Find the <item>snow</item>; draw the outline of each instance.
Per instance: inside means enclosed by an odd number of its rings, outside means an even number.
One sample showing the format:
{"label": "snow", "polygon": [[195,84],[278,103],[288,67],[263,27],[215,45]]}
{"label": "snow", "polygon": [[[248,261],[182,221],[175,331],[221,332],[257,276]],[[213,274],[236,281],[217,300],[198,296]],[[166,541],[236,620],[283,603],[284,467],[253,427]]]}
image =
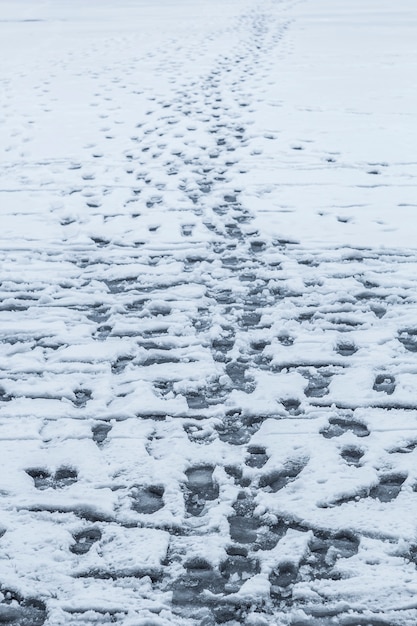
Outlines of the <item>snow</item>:
{"label": "snow", "polygon": [[416,623],[417,414],[416,179],[417,109],[415,32],[417,11],[411,0],[394,5],[388,0],[175,0],[43,0],[0,0],[0,146],[0,495],[0,623],[23,625],[213,626],[217,624],[270,626],[410,626]]}

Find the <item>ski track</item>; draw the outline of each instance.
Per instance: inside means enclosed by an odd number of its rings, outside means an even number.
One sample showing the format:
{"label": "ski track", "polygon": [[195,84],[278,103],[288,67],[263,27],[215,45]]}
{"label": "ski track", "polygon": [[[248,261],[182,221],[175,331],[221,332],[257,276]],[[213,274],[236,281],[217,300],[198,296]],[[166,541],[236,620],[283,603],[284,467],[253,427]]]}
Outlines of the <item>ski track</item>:
{"label": "ski track", "polygon": [[[313,168],[319,182],[338,165],[323,147],[310,158],[296,133],[267,160],[278,135],[263,128],[258,113],[263,87],[273,81],[271,63],[292,54],[291,13],[305,3],[264,1],[226,4],[223,25],[209,15],[206,30],[186,24],[178,37],[163,32],[153,47],[150,33],[143,52],[134,33],[115,34],[103,44],[103,35],[52,57],[43,74],[37,58],[18,60],[4,80],[1,113],[10,131],[0,176],[3,204],[1,239],[0,367],[1,623],[33,626],[50,625],[213,626],[220,624],[311,626],[404,626],[416,623],[417,409],[416,399],[417,305],[417,255],[412,248],[306,244],[274,233],[258,217],[252,199],[266,206],[272,188],[257,184],[266,168],[287,169],[287,182]],[[341,177],[347,168],[357,190],[382,167],[341,163]],[[53,28],[55,17],[16,17],[12,10],[9,28]],[[72,89],[80,90],[79,112],[80,136],[65,116],[65,99]],[[340,232],[352,222],[348,207],[333,221]],[[48,133],[53,150],[41,152]],[[30,98],[30,107],[22,107],[20,99]]]}

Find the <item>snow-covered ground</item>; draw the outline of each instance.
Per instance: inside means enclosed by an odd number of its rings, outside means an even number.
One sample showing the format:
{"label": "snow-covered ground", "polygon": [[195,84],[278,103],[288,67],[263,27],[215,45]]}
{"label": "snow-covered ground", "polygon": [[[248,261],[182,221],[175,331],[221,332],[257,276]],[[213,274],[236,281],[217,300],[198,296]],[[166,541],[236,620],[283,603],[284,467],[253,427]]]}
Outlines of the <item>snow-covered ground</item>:
{"label": "snow-covered ground", "polygon": [[417,621],[417,176],[417,4],[412,0],[192,0],[0,0],[0,294],[0,623],[16,625],[233,626],[414,626]]}

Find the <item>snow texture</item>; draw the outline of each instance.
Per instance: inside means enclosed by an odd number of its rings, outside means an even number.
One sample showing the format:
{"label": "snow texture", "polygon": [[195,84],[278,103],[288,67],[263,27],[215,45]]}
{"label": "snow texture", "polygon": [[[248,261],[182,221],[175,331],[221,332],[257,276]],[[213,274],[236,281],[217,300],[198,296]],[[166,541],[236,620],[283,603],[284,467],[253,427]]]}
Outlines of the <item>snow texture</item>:
{"label": "snow texture", "polygon": [[0,200],[0,507],[0,623],[15,626],[217,626],[414,626],[417,622],[417,176],[416,0],[71,0],[0,0]]}

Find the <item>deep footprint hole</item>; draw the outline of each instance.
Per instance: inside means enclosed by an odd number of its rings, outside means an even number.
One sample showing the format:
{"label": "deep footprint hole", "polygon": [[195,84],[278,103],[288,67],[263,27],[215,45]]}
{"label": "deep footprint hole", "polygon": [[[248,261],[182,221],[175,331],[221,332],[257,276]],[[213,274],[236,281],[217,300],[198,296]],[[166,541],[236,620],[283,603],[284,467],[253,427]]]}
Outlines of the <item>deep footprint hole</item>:
{"label": "deep footprint hole", "polygon": [[143,514],[152,514],[160,510],[164,505],[163,497],[164,493],[164,487],[161,485],[152,485],[147,487],[134,487],[131,495],[132,499],[132,503],[131,507],[135,512]]}
{"label": "deep footprint hole", "polygon": [[260,519],[254,516],[255,504],[252,496],[245,491],[242,490],[238,495],[238,497],[233,506],[235,513],[234,515],[228,517],[230,536],[232,540],[242,544],[254,544],[257,538],[257,534],[258,530],[261,525]]}
{"label": "deep footprint hole", "polygon": [[341,457],[350,465],[359,466],[361,459],[364,455],[364,451],[357,447],[353,446],[348,446],[341,451]]}
{"label": "deep footprint hole", "polygon": [[276,599],[282,597],[284,589],[296,582],[298,572],[298,568],[293,562],[283,562],[273,569],[269,577],[269,580],[271,584],[271,597]]}
{"label": "deep footprint hole", "polygon": [[67,466],[63,466],[56,471],[53,482],[53,486],[60,489],[73,484],[78,481],[78,473],[76,469],[72,467]]}
{"label": "deep footprint hole", "polygon": [[106,422],[100,422],[92,426],[92,437],[94,442],[100,447],[106,440],[110,431],[112,430],[112,425]]}
{"label": "deep footprint hole", "polygon": [[395,384],[395,377],[391,375],[385,374],[380,374],[376,376],[373,387],[373,390],[386,393],[387,395],[391,395],[394,393],[396,385]]}
{"label": "deep footprint hole", "polygon": [[357,352],[357,348],[353,343],[347,342],[342,342],[337,345],[337,346],[336,350],[340,356],[351,356]]}
{"label": "deep footprint hole", "polygon": [[407,328],[399,331],[398,339],[407,350],[411,352],[417,352],[417,329],[413,328]]}
{"label": "deep footprint hole", "polygon": [[91,390],[85,389],[77,389],[73,391],[74,397],[73,404],[78,408],[82,408],[86,406],[87,401],[91,399],[92,394]]}
{"label": "deep footprint hole", "polygon": [[377,499],[381,502],[390,502],[396,498],[399,494],[403,484],[407,477],[407,474],[389,474],[381,477],[379,484],[378,484],[371,489],[369,494],[371,498]]}
{"label": "deep footprint hole", "polygon": [[43,468],[31,468],[26,470],[26,473],[33,479],[35,488],[41,490],[46,489],[52,486],[53,479],[51,473],[47,470]]}
{"label": "deep footprint hole", "polygon": [[185,498],[186,512],[194,516],[199,516],[203,511],[207,501],[212,501],[217,499],[219,495],[219,486],[213,479],[214,466],[208,465],[204,465],[188,469],[185,473],[187,478]]}
{"label": "deep footprint hole", "polygon": [[92,527],[81,531],[73,535],[74,543],[70,547],[70,551],[74,554],[79,555],[83,555],[87,553],[91,548],[93,544],[101,540],[102,535],[101,531],[97,527]]}

